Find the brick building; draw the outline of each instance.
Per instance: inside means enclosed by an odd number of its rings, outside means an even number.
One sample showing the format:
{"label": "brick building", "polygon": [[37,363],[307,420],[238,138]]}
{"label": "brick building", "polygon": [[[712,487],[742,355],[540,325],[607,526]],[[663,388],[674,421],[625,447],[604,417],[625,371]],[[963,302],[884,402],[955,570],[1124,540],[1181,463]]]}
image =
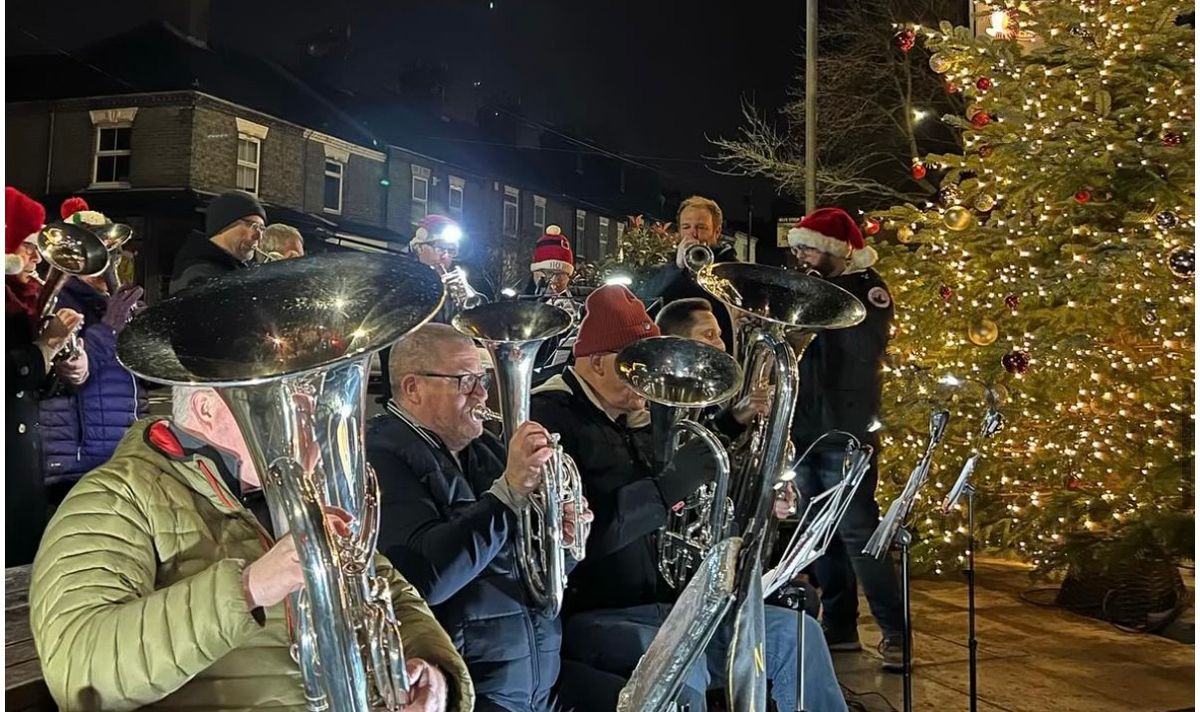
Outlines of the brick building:
{"label": "brick building", "polygon": [[267,209],[269,222],[289,223],[304,232],[309,251],[346,249],[404,252],[416,222],[429,212],[448,214],[460,219],[469,238],[461,260],[494,290],[524,281],[532,244],[548,223],[561,225],[582,257],[596,260],[615,248],[626,215],[660,208],[656,175],[643,174],[630,182],[621,161],[581,155],[562,157],[535,150],[542,136],[525,145],[494,147],[470,137],[475,128],[407,111],[385,98],[364,98],[316,87],[278,65],[230,50],[218,50],[166,23],[153,23],[95,44],[69,56],[10,57],[6,109],[7,182],[44,202],[52,215],[63,198],[82,194],[94,208],[134,227],[135,279],[146,287],[150,301],[164,296],[176,253],[190,231],[203,227],[203,208],[213,195],[234,187],[257,193]]}

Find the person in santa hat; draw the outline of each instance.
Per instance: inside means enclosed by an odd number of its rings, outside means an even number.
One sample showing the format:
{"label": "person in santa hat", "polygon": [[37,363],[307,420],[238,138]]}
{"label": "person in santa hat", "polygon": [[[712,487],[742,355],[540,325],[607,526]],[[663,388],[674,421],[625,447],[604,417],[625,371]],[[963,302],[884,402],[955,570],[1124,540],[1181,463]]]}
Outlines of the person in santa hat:
{"label": "person in santa hat", "polygon": [[[801,453],[827,431],[842,431],[876,447],[870,468],[854,496],[827,554],[814,565],[820,586],[825,634],[831,651],[859,651],[857,582],[861,584],[873,615],[883,634],[879,648],[885,670],[902,672],[903,618],[899,587],[892,560],[880,561],[862,552],[880,517],[874,494],[878,479],[878,436],[882,383],[882,364],[894,311],[892,296],[879,274],[872,268],[879,256],[866,242],[857,222],[841,208],[820,208],[802,219],[788,234],[788,242],[801,270],[816,274],[856,296],[866,308],[866,319],[852,328],[820,331],[800,360],[800,387],[792,428],[793,443]],[[845,436],[829,436],[820,441],[806,459],[796,467],[796,480],[805,496],[812,497],[842,482]]]}
{"label": "person in santa hat", "polygon": [[535,245],[530,266],[531,279],[525,290],[526,295],[546,299],[548,303],[563,309],[570,314],[574,322],[571,329],[565,333],[547,340],[539,351],[533,381],[535,386],[560,373],[570,363],[579,325],[583,315],[584,304],[572,294],[571,281],[574,274],[574,256],[568,238],[557,225],[549,225]]}
{"label": "person in santa hat", "polygon": [[[48,499],[52,507],[60,503],[73,484],[85,474],[110,458],[127,429],[148,412],[147,385],[132,377],[116,358],[116,339],[136,310],[141,307],[142,287],[128,283],[110,294],[105,275],[68,277],[59,295],[58,305],[78,311],[85,318],[80,337],[89,365],[90,376],[80,388],[62,389],[41,401],[39,419]],[[59,212],[64,221],[91,229],[112,224],[103,213],[91,210],[83,198],[73,197],[63,202]]]}
{"label": "person in santa hat", "polygon": [[35,238],[45,223],[45,209],[41,204],[12,187],[6,187],[5,221],[6,241],[5,269],[6,277],[6,453],[5,460],[6,524],[5,567],[18,566],[32,562],[47,521],[47,501],[42,467],[41,442],[38,424],[40,397],[56,376],[69,385],[78,386],[88,378],[87,352],[81,347],[72,358],[55,360],[69,338],[82,324],[82,315],[71,309],[60,309],[43,327],[37,305],[41,284],[36,272],[40,259]]}

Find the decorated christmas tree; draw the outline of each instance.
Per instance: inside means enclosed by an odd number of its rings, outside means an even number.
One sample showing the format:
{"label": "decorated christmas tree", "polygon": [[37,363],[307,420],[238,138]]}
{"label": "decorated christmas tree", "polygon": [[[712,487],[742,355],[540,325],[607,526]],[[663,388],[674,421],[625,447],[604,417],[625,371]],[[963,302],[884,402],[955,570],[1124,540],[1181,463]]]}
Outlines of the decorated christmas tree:
{"label": "decorated christmas tree", "polygon": [[[898,27],[897,46],[922,42],[932,53],[929,66],[966,99],[965,115],[942,118],[962,131],[962,154],[914,156],[913,178],[938,180],[937,202],[897,207],[867,215],[866,232],[898,240],[882,246],[879,267],[894,293],[898,309],[884,394],[882,471],[895,480],[920,459],[931,410],[947,406],[954,417],[915,523],[917,563],[936,570],[953,569],[964,550],[962,514],[940,515],[936,507],[973,448],[983,453],[976,473],[979,549],[1006,550],[1049,570],[1085,551],[1119,557],[1191,557],[1193,508],[1194,334],[1194,31],[1180,15],[1191,8],[1163,0],[1027,0],[1006,3],[979,20],[991,26],[977,37],[965,28]],[[977,433],[990,395],[1006,420],[999,434],[981,443]],[[896,484],[885,479],[880,499],[893,495]]]}

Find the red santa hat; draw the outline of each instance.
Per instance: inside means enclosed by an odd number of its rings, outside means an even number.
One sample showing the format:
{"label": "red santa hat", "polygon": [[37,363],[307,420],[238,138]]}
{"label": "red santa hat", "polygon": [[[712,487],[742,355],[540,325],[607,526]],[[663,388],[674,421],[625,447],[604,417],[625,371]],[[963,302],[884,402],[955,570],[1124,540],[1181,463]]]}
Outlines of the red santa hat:
{"label": "red santa hat", "polygon": [[20,274],[24,264],[23,260],[14,253],[22,243],[35,239],[45,222],[45,208],[38,202],[9,185],[6,190],[5,224],[6,234],[5,274]]}
{"label": "red santa hat", "polygon": [[573,254],[568,239],[563,235],[560,227],[556,225],[551,225],[546,228],[544,235],[538,239],[533,254],[530,269],[535,272],[540,270],[553,272],[558,271],[573,272]]}
{"label": "red santa hat", "polygon": [[410,243],[410,247],[435,242],[444,242],[457,244],[462,237],[462,231],[459,225],[452,219],[443,215],[431,214],[420,220],[416,233]]}
{"label": "red santa hat", "polygon": [[846,271],[853,272],[865,270],[877,261],[878,255],[874,249],[866,245],[864,237],[856,222],[850,215],[840,208],[821,208],[804,217],[788,233],[788,242],[790,247],[808,247],[840,257],[849,259],[850,263]]}

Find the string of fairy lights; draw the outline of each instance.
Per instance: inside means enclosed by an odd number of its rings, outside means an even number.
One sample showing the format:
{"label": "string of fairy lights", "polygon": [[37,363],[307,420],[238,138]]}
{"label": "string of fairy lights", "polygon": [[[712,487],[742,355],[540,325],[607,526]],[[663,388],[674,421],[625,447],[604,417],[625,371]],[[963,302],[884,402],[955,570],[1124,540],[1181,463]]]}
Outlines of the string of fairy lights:
{"label": "string of fairy lights", "polygon": [[[962,154],[914,157],[914,178],[942,171],[938,200],[871,213],[864,226],[870,235],[888,227],[902,244],[885,250],[880,266],[899,304],[885,389],[884,471],[903,471],[920,457],[930,405],[950,405],[954,421],[933,478],[936,488],[947,487],[971,448],[979,448],[986,463],[980,467],[982,545],[1011,548],[1038,565],[1073,531],[1101,533],[1178,500],[1180,463],[1190,456],[1194,338],[1193,38],[1191,30],[1174,26],[1175,5],[1155,0],[1006,3],[993,9],[991,41],[952,27],[898,26],[897,48],[908,52],[920,37],[931,54],[930,67],[967,100],[965,115],[942,118],[962,131]],[[962,529],[935,515],[922,515],[926,562],[939,572],[961,546]],[[994,440],[973,442],[988,389],[1001,401],[1007,426]],[[926,505],[943,494],[930,492]]]}

